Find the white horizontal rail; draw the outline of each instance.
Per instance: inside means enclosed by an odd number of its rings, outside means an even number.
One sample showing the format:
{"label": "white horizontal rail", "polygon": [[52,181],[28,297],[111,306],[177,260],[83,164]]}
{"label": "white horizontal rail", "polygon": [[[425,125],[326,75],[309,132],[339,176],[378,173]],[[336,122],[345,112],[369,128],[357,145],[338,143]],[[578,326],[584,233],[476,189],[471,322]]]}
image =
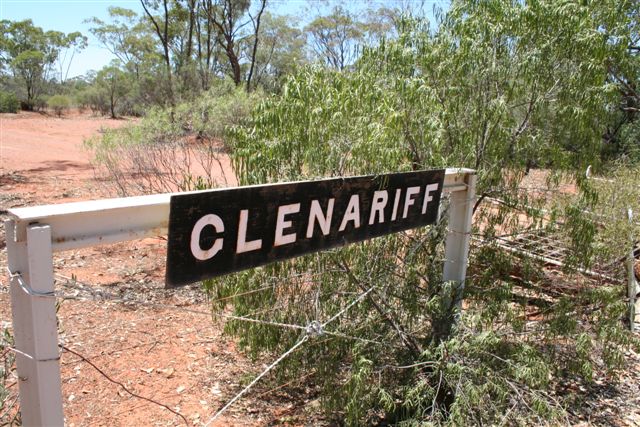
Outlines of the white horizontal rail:
{"label": "white horizontal rail", "polygon": [[[14,221],[16,242],[26,241],[27,226],[35,223],[46,224],[51,227],[52,241],[52,248],[54,252],[69,250],[103,244],[133,240],[167,234],[170,198],[175,192],[155,195],[108,199],[11,209],[7,212]],[[466,179],[467,175],[476,174],[472,169],[446,169],[443,191],[448,193],[467,190]]]}
{"label": "white horizontal rail", "polygon": [[[12,274],[11,289],[13,322],[16,346],[20,352],[17,359],[20,399],[24,425],[60,425],[64,424],[55,306],[55,298],[42,298],[53,293],[54,289],[52,252],[130,240],[166,234],[168,225],[170,200],[173,193],[155,195],[10,209],[6,227],[9,270]],[[452,193],[450,211],[450,227],[445,247],[448,254],[455,249],[456,254],[451,255],[451,262],[445,266],[445,280],[458,282],[460,293],[463,287],[467,260],[468,244],[476,177],[472,169],[446,169],[443,191]]]}

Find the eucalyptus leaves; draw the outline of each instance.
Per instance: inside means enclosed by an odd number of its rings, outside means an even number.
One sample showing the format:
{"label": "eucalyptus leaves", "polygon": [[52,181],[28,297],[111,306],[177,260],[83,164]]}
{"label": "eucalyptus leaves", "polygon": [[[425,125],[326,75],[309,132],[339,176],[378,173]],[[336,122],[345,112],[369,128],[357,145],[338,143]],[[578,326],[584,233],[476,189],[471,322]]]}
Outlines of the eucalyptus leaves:
{"label": "eucalyptus leaves", "polygon": [[[436,30],[410,18],[401,22],[398,39],[365,50],[352,71],[339,72],[318,68],[304,68],[288,79],[280,96],[269,98],[256,109],[250,126],[235,128],[232,141],[234,163],[241,183],[252,184],[312,177],[386,172],[438,167],[470,167],[478,170],[481,201],[477,206],[476,221],[481,238],[490,241],[496,234],[517,233],[524,227],[549,227],[561,215],[575,255],[571,267],[588,265],[598,228],[580,212],[596,203],[597,194],[583,178],[587,164],[598,163],[604,129],[611,122],[618,94],[611,82],[611,64],[628,64],[630,54],[626,44],[638,27],[635,2],[606,1],[590,4],[548,1],[513,2],[489,1],[455,1]],[[220,298],[266,288],[268,290],[230,299],[237,314],[301,324],[336,313],[356,293],[373,285],[375,290],[339,327],[355,340],[325,339],[290,361],[281,373],[293,375],[301,369],[313,372],[313,381],[324,389],[323,402],[338,419],[351,424],[410,421],[449,424],[534,424],[565,415],[551,388],[569,372],[588,380],[595,370],[620,365],[622,351],[631,341],[619,321],[623,307],[618,289],[606,283],[595,289],[585,285],[574,294],[548,296],[550,283],[540,265],[505,254],[490,243],[474,250],[465,313],[457,330],[441,339],[438,326],[455,316],[451,286],[441,280],[443,222],[430,229],[383,239],[321,255],[310,256],[285,264],[248,272],[206,286]],[[232,322],[228,326],[252,352],[283,349],[295,342],[295,336],[276,328]],[[522,178],[534,167],[549,168],[548,198],[521,190]],[[582,192],[567,208],[556,186],[562,176],[576,183]],[[538,321],[530,321],[531,306],[539,309]],[[496,207],[484,207],[487,200],[499,201]],[[522,211],[531,219],[523,223]],[[590,315],[599,306],[599,316]]]}

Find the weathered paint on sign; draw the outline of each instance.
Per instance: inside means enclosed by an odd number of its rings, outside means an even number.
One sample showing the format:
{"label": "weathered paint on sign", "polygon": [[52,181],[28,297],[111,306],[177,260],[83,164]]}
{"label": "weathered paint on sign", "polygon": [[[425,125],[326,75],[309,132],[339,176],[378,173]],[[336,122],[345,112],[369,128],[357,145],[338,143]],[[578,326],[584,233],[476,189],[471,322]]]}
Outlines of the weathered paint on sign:
{"label": "weathered paint on sign", "polygon": [[324,180],[233,188],[171,196],[170,208],[166,277],[167,287],[176,287],[204,279],[338,246],[434,223],[437,217],[445,170],[434,170],[391,174],[329,179]]}

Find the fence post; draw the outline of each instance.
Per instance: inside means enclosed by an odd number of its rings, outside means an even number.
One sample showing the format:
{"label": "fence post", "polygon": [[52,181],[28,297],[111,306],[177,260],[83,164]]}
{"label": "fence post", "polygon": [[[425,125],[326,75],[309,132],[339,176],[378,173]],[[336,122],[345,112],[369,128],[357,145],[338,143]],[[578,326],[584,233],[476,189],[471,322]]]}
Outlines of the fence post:
{"label": "fence post", "polygon": [[12,275],[10,289],[14,339],[15,343],[20,402],[23,426],[60,426],[64,424],[57,327],[56,310],[56,300],[53,295],[54,287],[51,230],[48,225],[35,224],[27,226],[26,241],[17,242],[15,223],[12,219],[5,222],[8,256],[8,267]]}
{"label": "fence post", "polygon": [[466,175],[466,183],[467,187],[466,191],[460,191],[452,192],[450,198],[448,230],[445,245],[445,259],[443,271],[443,280],[446,282],[452,282],[456,283],[455,302],[459,310],[462,305],[462,301],[468,258],[470,237],[472,229],[472,225],[473,207],[475,202],[476,174],[471,172]]}
{"label": "fence post", "polygon": [[640,304],[640,300],[637,301],[637,296],[639,291],[637,281],[635,277],[635,270],[634,272],[635,260],[634,252],[635,246],[635,240],[633,234],[633,213],[632,209],[628,209],[627,214],[630,226],[630,250],[627,256],[628,289],[629,307],[629,313],[630,331],[635,331],[636,317],[639,313],[637,312]]}

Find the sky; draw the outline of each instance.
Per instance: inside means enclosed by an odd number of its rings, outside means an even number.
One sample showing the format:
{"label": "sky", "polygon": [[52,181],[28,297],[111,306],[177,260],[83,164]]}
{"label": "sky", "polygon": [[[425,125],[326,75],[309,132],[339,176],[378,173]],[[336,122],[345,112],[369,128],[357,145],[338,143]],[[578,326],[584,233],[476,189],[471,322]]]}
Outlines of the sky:
{"label": "sky", "polygon": [[[115,57],[88,31],[92,24],[84,23],[85,20],[94,16],[108,22],[108,6],[117,6],[131,9],[141,14],[143,13],[139,0],[0,0],[0,18],[15,21],[31,19],[35,25],[41,27],[44,31],[54,30],[66,33],[79,31],[89,38],[87,48],[75,56],[70,66],[69,77],[82,75],[91,70],[98,70],[109,64]],[[270,11],[277,14],[302,15],[309,6],[320,4],[317,0],[273,0],[267,5]],[[331,0],[323,2],[330,5],[337,4],[343,5],[359,3],[368,4],[365,0],[352,0],[346,3],[339,0]],[[428,11],[434,3],[445,5],[449,0],[425,0]],[[397,0],[379,1],[379,3],[396,3]]]}
{"label": "sky", "polygon": [[75,56],[70,66],[69,77],[85,74],[89,69],[98,70],[109,63],[114,57],[108,50],[101,46],[98,40],[93,37],[89,31],[91,24],[83,23],[84,20],[94,16],[104,20],[108,20],[107,7],[112,6],[118,6],[137,10],[141,8],[138,0],[112,0],[108,1],[96,0],[0,0],[0,18],[15,21],[31,19],[35,25],[41,27],[44,31],[54,30],[66,33],[79,31],[90,38],[87,48]]}

